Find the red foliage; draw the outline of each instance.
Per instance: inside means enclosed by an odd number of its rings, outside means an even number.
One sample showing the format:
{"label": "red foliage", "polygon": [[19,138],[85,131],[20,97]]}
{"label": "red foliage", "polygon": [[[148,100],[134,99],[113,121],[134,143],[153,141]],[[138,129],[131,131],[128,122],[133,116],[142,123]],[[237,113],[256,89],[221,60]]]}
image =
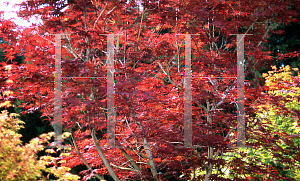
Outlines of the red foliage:
{"label": "red foliage", "polygon": [[[230,165],[235,169],[239,169],[248,174],[260,172],[269,173],[268,167],[253,165],[243,167],[242,160],[227,164],[220,156],[221,151],[227,151],[236,144],[235,139],[225,139],[226,135],[236,127],[236,83],[234,79],[192,78],[193,114],[193,145],[200,145],[200,148],[177,148],[183,146],[184,110],[184,38],[176,34],[192,34],[192,77],[236,77],[236,37],[229,34],[253,34],[253,36],[245,36],[245,76],[251,75],[250,69],[267,65],[270,60],[269,53],[262,50],[261,43],[266,41],[264,22],[288,23],[294,20],[289,16],[296,16],[296,11],[289,9],[290,1],[275,1],[271,0],[259,1],[142,1],[143,10],[132,1],[94,1],[78,0],[68,1],[44,0],[34,0],[23,3],[23,11],[19,14],[25,17],[38,14],[43,20],[43,26],[26,28],[22,32],[12,31],[16,27],[9,21],[2,21],[0,35],[11,42],[3,47],[9,60],[16,53],[22,52],[26,58],[24,64],[13,69],[11,77],[14,81],[14,86],[8,88],[14,91],[14,97],[26,101],[24,107],[30,110],[40,109],[51,121],[54,113],[54,88],[55,56],[54,37],[45,35],[62,34],[62,77],[105,77],[107,73],[106,61],[107,39],[103,34],[121,34],[115,36],[114,78],[115,82],[116,140],[117,144],[122,145],[124,149],[107,147],[106,123],[107,87],[106,79],[62,79],[63,128],[71,130],[82,159],[74,149],[70,157],[64,157],[70,167],[87,163],[94,171],[83,171],[86,179],[95,173],[101,175],[108,174],[107,167],[101,159],[91,136],[91,131],[94,127],[98,133],[98,140],[106,158],[120,180],[125,178],[151,180],[160,178],[164,180],[186,180],[195,167],[208,172],[202,179],[225,179],[222,174],[216,175],[209,170],[211,164],[215,167]],[[251,82],[245,81],[245,102],[246,124],[252,112],[251,105],[261,91],[258,86],[250,86]],[[129,155],[139,170],[126,158],[124,152]],[[298,1],[292,1],[295,7],[299,7]],[[147,149],[143,139],[147,141],[150,150]],[[253,134],[251,128],[247,128],[247,133]],[[268,141],[263,136],[259,142]],[[151,169],[151,159],[156,167]],[[207,148],[212,149],[213,153],[207,151]],[[178,177],[183,174],[187,174],[182,178]],[[237,178],[235,180],[250,180]],[[16,39],[19,32],[20,38]],[[99,135],[102,130],[103,136]]]}

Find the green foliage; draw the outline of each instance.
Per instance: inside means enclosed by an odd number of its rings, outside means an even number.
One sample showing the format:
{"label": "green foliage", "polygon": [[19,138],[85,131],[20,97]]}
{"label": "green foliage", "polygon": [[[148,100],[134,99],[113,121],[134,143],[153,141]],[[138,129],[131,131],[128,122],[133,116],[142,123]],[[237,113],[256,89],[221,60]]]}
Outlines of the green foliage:
{"label": "green foliage", "polygon": [[[299,120],[297,113],[300,109],[299,97],[300,95],[299,80],[299,76],[293,76],[289,66],[284,67],[277,70],[275,66],[273,66],[273,71],[269,71],[269,74],[262,74],[266,79],[266,88],[268,89],[267,96],[278,96],[285,99],[279,101],[277,105],[272,102],[262,105],[256,105],[257,113],[256,121],[260,121],[266,125],[266,129],[272,131],[270,138],[279,138],[286,134],[289,136],[289,141],[291,141],[293,146],[297,147],[298,149],[291,152],[284,152],[290,147],[283,138],[283,142],[279,140],[273,145],[283,149],[277,151],[277,153],[271,152],[267,148],[263,148],[253,151],[250,156],[255,157],[264,164],[270,165],[276,168],[277,172],[282,176],[292,179],[300,180],[300,172],[299,170],[300,164],[299,160],[296,155],[299,154],[300,140],[299,135],[300,131]],[[294,160],[293,164],[282,162],[273,159],[273,154],[277,154],[287,159]],[[294,68],[293,71],[298,72],[298,69]]]}

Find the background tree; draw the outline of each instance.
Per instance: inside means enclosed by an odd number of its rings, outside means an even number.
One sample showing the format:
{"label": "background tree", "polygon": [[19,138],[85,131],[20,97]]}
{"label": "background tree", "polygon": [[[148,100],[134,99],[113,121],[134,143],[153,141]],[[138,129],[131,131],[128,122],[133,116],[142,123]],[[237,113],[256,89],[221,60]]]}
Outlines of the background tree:
{"label": "background tree", "polygon": [[[272,52],[272,56],[274,56],[273,61],[275,65],[279,68],[279,67],[283,67],[288,65],[292,68],[300,68],[299,57],[297,56],[291,56],[286,53],[291,52],[298,52],[300,48],[299,41],[299,16],[296,16],[297,20],[297,21],[286,24],[285,25],[281,24],[277,24],[272,25],[277,28],[273,31],[278,33],[270,35],[266,44],[265,42],[265,46],[269,48]],[[278,59],[281,57],[286,57],[283,59]],[[289,55],[287,56],[282,56],[285,54]]]}
{"label": "background tree", "polygon": [[[258,173],[248,174],[240,170],[233,169],[229,166],[222,169],[221,172],[226,173],[228,179],[233,179],[232,175],[237,174],[232,172],[241,171],[239,175],[250,180],[255,180],[255,178],[259,178],[259,180],[270,180],[273,178],[276,180],[299,180],[299,137],[299,92],[299,73],[297,68],[292,69],[297,73],[297,76],[293,76],[293,73],[289,66],[281,67],[278,71],[274,65],[273,70],[263,74],[266,80],[266,84],[264,87],[264,92],[257,100],[253,107],[255,108],[256,116],[248,123],[247,128],[251,127],[252,136],[248,138],[249,145],[255,145],[255,147],[241,148],[236,152],[228,152],[223,155],[225,160],[230,162],[234,161],[238,162],[245,161],[244,166],[246,167],[253,163],[249,160],[255,160],[255,165],[251,166],[263,165],[269,171],[264,173],[258,171]],[[262,145],[259,141],[262,138],[266,139]],[[195,174],[202,174],[199,171]],[[255,168],[259,170],[259,166]]]}
{"label": "background tree", "polygon": [[[289,180],[299,180],[300,172],[299,174],[300,159],[299,155],[300,139],[299,133],[300,129],[299,125],[300,117],[299,111],[300,109],[299,98],[300,94],[299,83],[299,72],[297,68],[290,69],[290,66],[281,67],[278,71],[276,66],[272,66],[273,70],[268,72],[268,74],[264,74],[266,81],[265,90],[267,91],[262,99],[264,99],[265,104],[261,104],[259,103],[255,105],[258,114],[254,121],[255,122],[260,122],[264,129],[270,130],[271,134],[269,134],[270,139],[275,140],[276,145],[274,149],[269,149],[265,147],[258,151],[251,150],[253,153],[252,158],[255,157],[259,158],[259,161],[274,167],[273,171]],[[275,154],[280,156],[276,159],[274,156]],[[292,75],[296,72],[296,76]],[[290,149],[288,152],[286,148]],[[267,178],[267,175],[263,176]]]}

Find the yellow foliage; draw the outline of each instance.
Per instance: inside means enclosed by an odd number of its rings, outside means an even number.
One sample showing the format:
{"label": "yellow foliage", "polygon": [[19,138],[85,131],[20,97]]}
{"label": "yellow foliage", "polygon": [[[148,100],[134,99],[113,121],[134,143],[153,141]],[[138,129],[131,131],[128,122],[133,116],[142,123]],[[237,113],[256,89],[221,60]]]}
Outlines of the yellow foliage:
{"label": "yellow foliage", "polygon": [[[51,163],[56,162],[56,158],[49,156],[44,156],[39,159],[38,160],[36,155],[40,151],[45,149],[42,143],[49,141],[54,134],[53,132],[51,133],[41,135],[40,138],[35,138],[31,140],[29,144],[23,145],[20,139],[21,135],[17,133],[19,129],[23,128],[22,124],[24,124],[24,122],[17,118],[20,115],[14,113],[8,114],[8,110],[4,110],[0,115],[0,181],[27,180],[45,180],[42,174],[42,171],[47,171],[56,176],[62,181],[71,180],[78,180],[81,178],[79,176],[69,173],[70,168],[64,167],[60,167],[56,166],[57,164],[50,169],[46,167]],[[0,104],[0,107],[8,107],[12,105],[7,101]],[[6,91],[5,95],[6,94],[8,95],[12,92]],[[69,133],[64,134],[69,136]],[[48,152],[52,151],[45,151]]]}

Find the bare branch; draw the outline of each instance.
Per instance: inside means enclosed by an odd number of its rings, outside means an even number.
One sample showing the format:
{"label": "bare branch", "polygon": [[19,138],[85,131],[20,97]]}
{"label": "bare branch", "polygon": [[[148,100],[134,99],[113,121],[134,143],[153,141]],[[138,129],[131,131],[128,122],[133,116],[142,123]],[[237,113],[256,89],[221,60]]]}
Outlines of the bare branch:
{"label": "bare branch", "polygon": [[138,170],[130,169],[132,168],[123,167],[112,164],[110,165],[112,166],[122,170],[127,170],[136,172]]}
{"label": "bare branch", "polygon": [[105,6],[97,18],[94,24],[93,31],[95,30],[96,25],[98,21],[102,15],[106,8],[108,3],[107,2]]}
{"label": "bare branch", "polygon": [[160,63],[161,62],[159,62],[156,60],[155,60],[158,64],[165,75],[168,75],[166,71],[165,71]]}
{"label": "bare branch", "polygon": [[237,81],[237,78],[234,83],[232,85],[227,88],[221,99],[222,100],[217,103],[217,107],[219,107],[223,102],[226,98],[230,90],[233,89]]}

